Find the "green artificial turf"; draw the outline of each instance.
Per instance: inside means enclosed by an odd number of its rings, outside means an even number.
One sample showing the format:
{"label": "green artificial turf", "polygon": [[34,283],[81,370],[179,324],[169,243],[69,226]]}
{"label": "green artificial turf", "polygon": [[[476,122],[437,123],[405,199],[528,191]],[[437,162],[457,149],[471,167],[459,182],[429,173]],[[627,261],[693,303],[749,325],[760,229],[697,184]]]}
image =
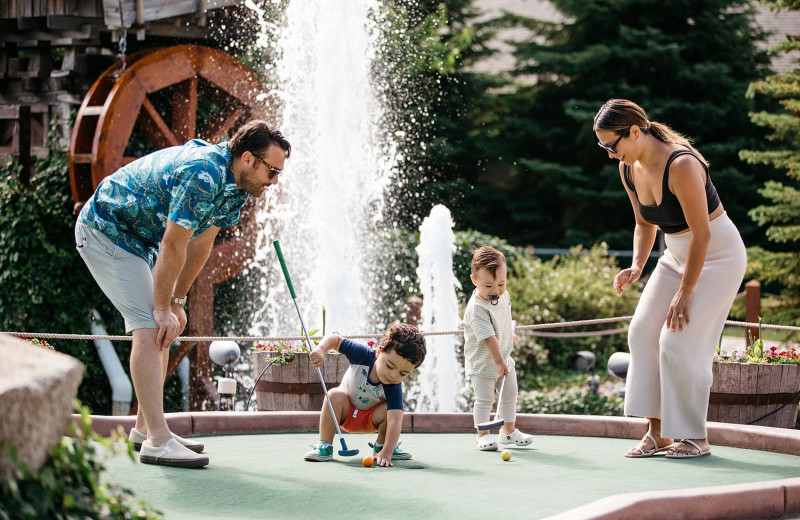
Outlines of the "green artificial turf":
{"label": "green artificial turf", "polygon": [[[375,435],[346,434],[347,447],[360,449],[360,455],[350,458],[335,457],[333,462],[315,463],[303,461],[303,456],[317,437],[313,432],[201,437],[212,463],[204,469],[189,470],[132,463],[127,457],[118,456],[108,460],[108,481],[124,486],[162,512],[167,520],[214,519],[374,518],[447,519],[543,518],[619,493],[665,490],[775,480],[800,476],[800,457],[712,445],[712,456],[689,460],[670,460],[658,456],[648,459],[629,459],[621,456],[634,440],[586,437],[536,436],[531,447],[510,448],[512,459],[504,463],[499,452],[477,452],[472,434],[402,434],[402,448],[415,456],[411,461],[397,461],[394,468],[362,467],[361,458],[371,452],[367,444]],[[337,451],[341,448],[338,438],[333,442]]]}

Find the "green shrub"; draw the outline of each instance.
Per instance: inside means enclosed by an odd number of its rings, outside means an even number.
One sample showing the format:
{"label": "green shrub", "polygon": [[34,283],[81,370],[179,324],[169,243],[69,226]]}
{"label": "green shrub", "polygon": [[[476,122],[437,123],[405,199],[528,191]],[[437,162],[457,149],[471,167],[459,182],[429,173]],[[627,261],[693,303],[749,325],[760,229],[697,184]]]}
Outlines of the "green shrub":
{"label": "green shrub", "polygon": [[[576,246],[570,253],[544,261],[529,251],[513,246],[503,239],[471,230],[456,232],[456,250],[453,256],[454,273],[463,288],[457,291],[460,303],[464,305],[472,293],[473,285],[469,277],[473,249],[485,245],[492,246],[503,252],[507,259],[509,270],[508,288],[512,296],[513,316],[522,325],[615,317],[633,314],[643,285],[639,282],[625,291],[621,297],[616,295],[613,288],[613,280],[619,270],[616,258],[607,256],[607,248],[604,244],[594,246],[589,251]],[[559,368],[568,369],[572,355],[579,350],[592,350],[598,357],[597,366],[601,366],[614,351],[627,350],[627,336],[623,334],[576,339],[534,338],[521,332],[515,354],[519,377],[535,373],[537,369],[551,364]],[[418,234],[398,229],[388,229],[376,253],[381,256],[379,266],[391,266],[395,282],[383,287],[379,308],[386,309],[382,320],[402,319],[401,313],[408,295],[419,294],[416,277]],[[552,329],[551,332],[598,330],[625,326],[615,324],[610,326],[573,327],[568,329]]]}
{"label": "green shrub", "polygon": [[622,416],[624,401],[621,397],[612,395],[610,396],[596,395],[588,389],[574,389],[564,392],[543,393],[536,391],[520,392],[518,400],[518,410],[523,413],[562,414],[585,415]]}
{"label": "green shrub", "polygon": [[66,437],[52,450],[48,459],[40,469],[32,470],[16,460],[13,450],[6,456],[14,469],[11,476],[0,483],[0,520],[73,519],[156,519],[160,517],[145,502],[135,500],[129,491],[102,482],[101,474],[104,470],[103,457],[105,453],[126,453],[135,462],[134,450],[121,429],[113,433],[110,439],[101,437],[92,431],[88,408],[76,401],[75,406],[82,416],[81,427],[70,426],[72,437]]}
{"label": "green shrub", "polygon": [[[607,318],[633,314],[641,291],[641,282],[626,289],[622,296],[617,296],[613,288],[613,280],[619,270],[615,258],[607,256],[607,247],[602,243],[587,251],[579,247],[572,248],[571,253],[544,261],[527,251],[519,253],[510,265],[508,288],[512,296],[514,318],[522,325]],[[557,368],[565,369],[570,367],[571,358],[578,350],[591,350],[597,357],[597,367],[602,366],[613,352],[627,349],[627,334],[620,334],[582,338],[535,338],[525,335],[523,330],[520,336],[515,356],[520,365],[518,371],[524,374],[542,366],[546,352],[547,361]],[[624,326],[624,324],[547,329],[554,332],[600,330]]]}
{"label": "green shrub", "polygon": [[[453,258],[454,273],[461,285],[462,289],[459,293],[459,301],[466,304],[475,288],[470,279],[472,255],[474,250],[480,247],[487,246],[493,247],[504,254],[509,268],[508,278],[514,277],[513,267],[521,253],[520,248],[511,245],[504,239],[472,230],[455,233],[456,237],[456,251]],[[516,299],[512,292],[512,302]]]}
{"label": "green shrub", "polygon": [[[26,186],[18,181],[19,168],[7,160],[0,168],[0,248],[0,330],[27,332],[89,333],[89,307],[97,308],[108,324],[121,331],[121,320],[114,322],[118,315],[97,286],[75,249],[73,204],[69,182],[67,152],[52,148],[47,157],[35,159],[30,185]],[[64,340],[55,345],[57,349],[78,359],[88,367],[78,395],[95,413],[111,413],[111,390],[93,345],[88,340]]]}

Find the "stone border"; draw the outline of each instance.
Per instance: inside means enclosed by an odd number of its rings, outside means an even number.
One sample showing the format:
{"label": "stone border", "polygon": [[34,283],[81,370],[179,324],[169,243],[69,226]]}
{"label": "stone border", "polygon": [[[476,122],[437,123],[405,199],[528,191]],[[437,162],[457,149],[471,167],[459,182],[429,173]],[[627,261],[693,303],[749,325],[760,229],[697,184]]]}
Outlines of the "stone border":
{"label": "stone border", "polygon": [[[546,520],[612,520],[631,519],[642,520],[768,518],[800,513],[800,477],[774,481],[656,492],[645,492],[614,495],[550,517]],[[277,412],[190,412],[166,414],[169,426],[177,435],[207,435],[276,432],[310,432],[318,429],[319,412]],[[517,414],[518,427],[534,434],[640,439],[648,429],[645,419],[593,416]],[[711,422],[708,426],[709,442],[713,445],[728,446],[800,456],[800,431],[777,428]],[[403,431],[421,433],[437,432],[448,433],[470,433],[474,431],[472,413],[412,413],[404,414]],[[104,437],[120,424],[128,432],[135,422],[134,416],[91,416],[93,429]],[[77,422],[80,416],[73,416]]]}

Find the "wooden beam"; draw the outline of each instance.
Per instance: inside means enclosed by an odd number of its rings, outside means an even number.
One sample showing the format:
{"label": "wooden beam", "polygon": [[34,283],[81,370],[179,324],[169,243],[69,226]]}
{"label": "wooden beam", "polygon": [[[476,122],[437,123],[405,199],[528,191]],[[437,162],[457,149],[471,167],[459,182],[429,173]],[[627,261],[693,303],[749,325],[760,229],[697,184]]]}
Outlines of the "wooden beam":
{"label": "wooden beam", "polygon": [[25,186],[30,185],[31,169],[31,111],[30,106],[19,106],[19,117],[15,126],[15,132],[14,141],[16,144],[13,155],[15,160],[21,167],[20,176],[19,176],[21,183]]}
{"label": "wooden beam", "polygon": [[172,129],[181,144],[196,137],[196,121],[198,90],[198,79],[196,76],[177,84],[173,88],[172,125]]}
{"label": "wooden beam", "polygon": [[137,120],[147,136],[156,148],[160,149],[172,146],[176,146],[180,144],[175,135],[149,100],[145,97]]}
{"label": "wooden beam", "polygon": [[223,110],[211,121],[206,125],[200,133],[201,137],[211,143],[215,143],[223,137],[227,131],[231,129],[239,119],[243,116],[246,111],[245,107],[241,105],[232,109]]}
{"label": "wooden beam", "polygon": [[96,17],[89,17],[62,15],[48,15],[46,18],[46,28],[53,30],[81,30],[85,26],[101,26],[103,23],[102,12],[98,12]]}

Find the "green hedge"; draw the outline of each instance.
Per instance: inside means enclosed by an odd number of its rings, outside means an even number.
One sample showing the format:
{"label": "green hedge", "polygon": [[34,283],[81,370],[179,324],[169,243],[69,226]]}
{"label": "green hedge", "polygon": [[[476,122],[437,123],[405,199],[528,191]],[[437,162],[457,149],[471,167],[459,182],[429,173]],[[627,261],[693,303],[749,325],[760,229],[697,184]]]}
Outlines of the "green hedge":
{"label": "green hedge", "polygon": [[[89,307],[97,308],[106,321],[107,328],[119,331],[123,327],[115,319],[117,315],[94,281],[75,249],[73,204],[68,177],[68,157],[65,151],[51,150],[49,156],[34,161],[30,186],[19,183],[18,168],[8,160],[0,168],[0,257],[0,329],[7,331],[68,333],[89,333]],[[50,340],[56,349],[79,359],[88,367],[78,395],[95,413],[111,413],[111,390],[93,345],[87,340]]]}
{"label": "green hedge", "polygon": [[624,399],[617,396],[610,396],[596,395],[587,389],[573,389],[567,391],[548,394],[535,391],[527,392],[520,392],[518,400],[518,410],[523,413],[562,414],[584,415],[623,416]]}
{"label": "green hedge", "polygon": [[[508,287],[512,297],[514,318],[521,324],[534,324],[596,319],[633,314],[641,292],[641,282],[627,289],[622,296],[617,296],[613,288],[613,280],[619,270],[616,258],[607,256],[607,247],[602,243],[587,250],[578,247],[572,248],[570,254],[554,257],[547,262],[527,251],[520,252],[511,264]],[[627,351],[627,333],[583,338],[536,338],[521,333],[516,355],[523,376],[548,363],[559,369],[570,369],[572,356],[579,350],[588,350],[597,354],[597,367],[604,367],[608,357],[615,351]],[[549,329],[548,332],[594,331],[627,327],[627,322],[603,325]]]}
{"label": "green hedge", "polygon": [[[0,283],[0,331],[68,333],[90,334],[89,308],[98,309],[109,334],[124,334],[124,321],[97,285],[75,248],[74,237],[75,216],[69,180],[68,156],[66,151],[52,147],[47,157],[35,159],[30,183],[27,187],[19,181],[19,168],[9,160],[0,165]],[[87,340],[48,340],[57,350],[75,357],[86,365],[87,369],[77,397],[90,408],[93,414],[110,414],[112,410],[111,389],[93,343]],[[165,389],[165,411],[177,411],[181,409],[180,385],[177,377],[172,377]],[[130,341],[115,342],[115,347],[124,368],[129,371]]]}

